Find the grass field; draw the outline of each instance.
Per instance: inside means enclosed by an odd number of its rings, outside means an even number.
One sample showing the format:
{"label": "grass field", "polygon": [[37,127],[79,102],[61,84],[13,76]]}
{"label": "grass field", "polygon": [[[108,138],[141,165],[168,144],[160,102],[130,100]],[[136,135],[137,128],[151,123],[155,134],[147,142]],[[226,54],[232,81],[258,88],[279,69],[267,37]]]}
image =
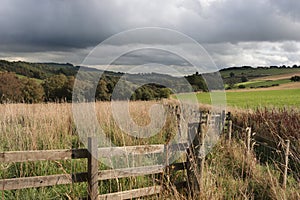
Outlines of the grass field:
{"label": "grass field", "polygon": [[227,78],[230,77],[230,73],[233,72],[236,76],[240,76],[244,75],[248,77],[248,78],[253,77],[262,77],[287,74],[295,73],[299,73],[300,71],[300,69],[298,68],[268,68],[264,69],[258,68],[254,68],[252,69],[237,69],[221,71],[221,74],[223,78]]}
{"label": "grass field", "polygon": [[[228,106],[242,108],[246,108],[269,107],[300,107],[300,89],[291,89],[289,90],[277,90],[255,91],[257,90],[249,91],[242,91],[226,92],[227,104]],[[210,93],[197,93],[197,97],[200,103],[207,104],[211,104]],[[194,94],[183,94],[178,96],[188,99]]]}
{"label": "grass field", "polygon": [[289,83],[292,82],[288,79],[282,79],[280,80],[258,80],[250,81],[243,83],[239,83],[235,85],[238,86],[243,85],[247,88],[251,88],[268,87],[273,87],[271,86],[277,85]]}

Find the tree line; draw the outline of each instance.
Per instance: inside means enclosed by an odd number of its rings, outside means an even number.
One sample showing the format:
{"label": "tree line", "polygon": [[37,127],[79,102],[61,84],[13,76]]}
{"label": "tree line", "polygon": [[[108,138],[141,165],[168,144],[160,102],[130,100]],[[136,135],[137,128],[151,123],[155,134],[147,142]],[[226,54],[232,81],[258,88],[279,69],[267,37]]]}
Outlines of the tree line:
{"label": "tree line", "polygon": [[[72,102],[72,95],[75,78],[74,76],[67,76],[63,74],[55,75],[49,77],[44,80],[43,81],[25,77],[21,77],[11,72],[0,72],[0,103],[28,103],[51,102]],[[126,83],[125,87],[121,90],[119,95],[116,98],[120,100],[141,100],[152,100],[164,98],[168,98],[171,94],[171,90],[162,86],[155,84],[147,84],[140,87],[133,91],[131,83]],[[89,101],[107,101],[111,100],[113,91],[120,78],[121,77],[116,77],[104,75],[99,81],[95,89],[90,83],[86,82],[80,84],[82,97]],[[93,91],[95,91],[93,96]]]}
{"label": "tree line", "polygon": [[[0,103],[28,103],[51,102],[68,102],[72,101],[73,89],[76,75],[79,69],[83,69],[86,73],[87,79],[92,78],[96,74],[102,73],[102,76],[97,85],[88,81],[84,81],[80,82],[79,92],[77,91],[73,99],[84,99],[88,101],[108,101],[113,98],[123,100],[152,100],[164,98],[168,98],[172,93],[191,92],[186,86],[186,80],[190,84],[193,91],[209,91],[201,74],[197,73],[183,77],[174,77],[170,75],[166,75],[153,73],[147,74],[126,74],[119,72],[111,72],[107,71],[103,72],[94,69],[81,66],[74,66],[69,63],[64,64],[56,63],[31,63],[19,61],[11,62],[0,59]],[[112,96],[115,86],[121,82],[122,89],[118,90],[118,95]],[[120,78],[125,75],[130,81],[124,81]],[[172,90],[161,85],[173,86]],[[139,84],[146,80],[150,83],[144,84]],[[154,84],[159,82],[163,85]]]}

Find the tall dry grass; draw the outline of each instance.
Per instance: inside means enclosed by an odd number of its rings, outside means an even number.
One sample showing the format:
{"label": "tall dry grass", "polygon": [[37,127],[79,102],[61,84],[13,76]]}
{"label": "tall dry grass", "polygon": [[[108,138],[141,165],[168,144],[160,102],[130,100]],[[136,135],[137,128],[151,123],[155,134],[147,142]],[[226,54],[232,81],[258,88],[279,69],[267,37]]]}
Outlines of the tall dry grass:
{"label": "tall dry grass", "polygon": [[[0,152],[5,151],[16,151],[37,150],[60,149],[84,148],[77,133],[77,129],[73,120],[72,105],[67,103],[57,104],[53,103],[47,104],[0,104]],[[169,115],[163,128],[159,133],[154,136],[149,138],[141,139],[128,135],[119,128],[112,116],[110,102],[97,102],[95,105],[97,120],[107,136],[116,146],[146,144],[161,144],[170,138],[176,127],[176,121]],[[68,160],[64,161],[45,161],[37,162],[0,164],[0,176],[2,179],[20,177],[39,176],[55,174],[74,173],[87,171],[85,160]],[[86,183],[61,186],[56,186],[47,188],[27,189],[12,191],[7,191],[0,193],[0,198],[5,199],[54,199],[59,198],[68,199],[76,199],[80,196],[87,196],[87,187]],[[102,181],[100,183],[100,193],[105,193],[148,186],[153,184],[158,178],[155,174],[149,176]],[[148,112],[152,105],[158,102],[131,102],[129,106],[130,115],[136,124],[144,126],[150,123],[150,119]],[[100,163],[100,169],[107,169],[107,166]]]}
{"label": "tall dry grass", "polygon": [[[206,158],[202,183],[203,187],[199,199],[299,199],[299,189],[293,177],[289,177],[289,183],[286,191],[282,189],[279,183],[280,170],[269,163],[262,165],[258,157],[253,152],[250,156],[246,156],[244,143],[239,138],[228,145],[222,138]],[[48,104],[0,104],[0,151],[38,150],[43,149],[67,149],[84,147],[80,140],[73,120],[71,104]],[[176,105],[176,102],[162,102],[169,114],[164,127],[159,133],[152,137],[143,139],[133,137],[123,132],[113,119],[110,102],[99,102],[95,104],[97,119],[107,135],[115,145],[162,144],[170,140],[177,129],[176,118],[169,104]],[[295,122],[300,119],[298,111],[287,112],[279,111],[260,111],[233,113],[235,126],[245,127],[250,125],[254,127],[254,131],[264,133],[272,133],[271,137],[298,138]],[[0,164],[0,178],[8,178],[82,172],[86,171],[86,160],[73,160],[71,161],[58,161],[54,162],[48,161],[37,162]],[[57,186],[46,188],[28,189],[13,191],[0,192],[0,198],[5,199],[78,199],[78,196],[87,196],[86,183],[63,186]],[[149,176],[102,181],[100,183],[100,193],[106,193],[147,186],[159,181],[161,176]],[[157,102],[130,102],[130,116],[137,124],[144,126],[150,123],[149,109]],[[189,199],[190,195],[188,191],[183,189],[177,189],[170,183],[165,186],[166,190],[159,196],[149,197],[155,199],[169,198],[176,199]],[[171,181],[186,180],[185,172],[172,174]],[[279,121],[283,135],[276,132]],[[236,135],[241,135],[243,131],[235,128]],[[296,148],[293,155],[300,155]],[[106,166],[100,164],[100,169],[106,169]],[[289,127],[283,129],[284,125]],[[293,124],[290,120],[294,120]]]}

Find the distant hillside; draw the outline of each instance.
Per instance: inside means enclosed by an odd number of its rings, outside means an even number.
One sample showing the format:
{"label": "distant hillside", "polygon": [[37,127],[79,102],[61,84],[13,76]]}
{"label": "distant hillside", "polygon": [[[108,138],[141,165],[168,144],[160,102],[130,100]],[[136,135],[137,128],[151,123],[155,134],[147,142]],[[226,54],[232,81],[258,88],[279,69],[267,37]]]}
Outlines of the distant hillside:
{"label": "distant hillside", "polygon": [[[111,99],[116,86],[119,86],[117,99],[148,100],[167,98],[173,93],[207,91],[209,90],[202,76],[210,83],[210,89],[214,90],[224,88],[223,82],[226,89],[271,87],[290,82],[288,75],[300,73],[300,66],[286,67],[287,66],[275,67],[277,66],[253,68],[249,66],[228,68],[220,70],[223,81],[216,81],[216,72],[202,75],[197,73],[183,77],[177,77],[164,74],[153,73],[125,74],[120,72],[104,71],[97,85],[95,85],[95,77],[99,71],[92,68],[75,66],[69,63],[62,64],[58,63],[32,63],[19,61],[15,62],[0,60],[0,102],[29,102],[52,101],[72,101],[72,93],[75,77],[79,69],[83,70],[85,74],[82,84],[81,93],[79,98],[83,98],[89,101],[96,100],[107,101]],[[271,81],[266,78],[261,80],[258,78],[269,76],[274,76],[285,75],[283,80],[279,79]],[[186,86],[187,80],[191,87]],[[96,93],[93,98],[90,94],[94,94],[96,89]],[[12,92],[12,85],[16,88]]]}
{"label": "distant hillside", "polygon": [[48,63],[31,63],[19,61],[15,62],[9,62],[4,60],[0,60],[0,71],[5,72],[13,72],[19,75],[22,75],[28,77],[28,78],[45,79],[49,77],[54,75],[63,74],[67,76],[74,76],[77,72],[79,68],[80,67],[76,67],[71,64],[67,63],[68,64]]}
{"label": "distant hillside", "polygon": [[250,66],[236,67],[228,68],[220,70],[221,75],[225,84],[225,88],[228,89],[259,88],[272,87],[277,86],[291,82],[290,78],[294,75],[300,74],[300,66],[294,65],[291,67],[284,66],[280,66],[260,67],[254,68]]}
{"label": "distant hillside", "polygon": [[300,66],[294,65],[291,67],[286,67],[284,64],[283,66],[279,66],[261,67],[257,67],[255,68],[250,66],[234,67],[222,69],[220,71],[221,74],[223,79],[225,79],[229,78],[233,76],[240,77],[245,76],[250,79],[254,79],[255,78],[268,76],[277,75],[287,74],[296,72],[300,72]]}
{"label": "distant hillside", "polygon": [[[12,62],[1,60],[0,63],[0,103],[13,103],[17,102],[34,103],[44,101],[52,101],[59,102],[72,100],[72,94],[75,77],[79,69],[84,70],[84,80],[80,80],[80,94],[76,98],[91,101],[97,100],[106,101],[111,100],[115,87],[118,86],[115,98],[120,100],[124,99],[139,100],[151,100],[155,99],[168,98],[172,92],[178,93],[182,92],[201,91],[206,91],[207,87],[202,77],[198,74],[187,76],[185,80],[183,77],[174,77],[170,75],[153,73],[127,74],[117,72],[105,71],[100,78],[99,82],[95,86],[95,80],[98,80],[98,70],[92,68],[75,66],[71,64],[46,63]],[[187,88],[186,79],[191,83],[192,89]],[[14,85],[15,89],[10,88]]]}

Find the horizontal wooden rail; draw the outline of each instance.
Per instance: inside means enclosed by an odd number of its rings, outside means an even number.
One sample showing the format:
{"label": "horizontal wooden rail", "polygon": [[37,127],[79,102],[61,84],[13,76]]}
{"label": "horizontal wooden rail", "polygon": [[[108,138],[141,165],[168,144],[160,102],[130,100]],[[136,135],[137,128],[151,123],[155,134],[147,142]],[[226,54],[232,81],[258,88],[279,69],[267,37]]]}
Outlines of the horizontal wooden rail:
{"label": "horizontal wooden rail", "polygon": [[[54,175],[44,176],[28,177],[8,179],[4,179],[0,180],[0,191],[5,190],[11,190],[27,188],[32,188],[49,186],[58,185],[69,184],[87,181],[87,173],[79,173],[75,174],[66,174]],[[118,178],[131,177],[146,175],[162,173],[164,169],[164,165],[155,165],[151,166],[146,166],[129,168],[119,169],[103,170],[98,173],[98,180],[105,180]],[[170,164],[170,168],[174,170],[181,170],[185,169],[186,163],[176,163],[171,165]]]}
{"label": "horizontal wooden rail", "polygon": [[[76,159],[87,158],[89,153],[87,149],[76,149],[70,150],[67,149],[63,150],[48,150],[26,151],[20,151],[0,152],[0,163],[16,162],[39,161],[50,161],[59,160]],[[98,148],[98,152],[99,158],[108,158],[114,156],[130,154],[140,155],[142,154],[163,153],[165,145],[141,145],[139,146],[135,146],[113,147],[108,147]],[[169,151],[185,151],[188,147],[188,143],[180,143],[176,144],[169,145]]]}
{"label": "horizontal wooden rail", "polygon": [[[98,148],[98,154],[99,158],[109,158],[115,156],[119,156],[131,154],[138,155],[147,154],[151,154],[160,153],[164,152],[166,145],[163,145],[159,144],[157,145],[145,145],[133,146],[113,147],[106,147]],[[168,145],[168,151],[172,152],[173,151],[185,151],[188,147],[188,143],[178,143],[176,144],[172,144]]]}
{"label": "horizontal wooden rail", "polygon": [[140,145],[138,146],[131,146],[113,147],[106,147],[98,148],[98,154],[99,158],[105,158],[115,156],[119,156],[125,154],[134,154],[136,155],[145,154],[160,153],[164,151],[164,145]]}
{"label": "horizontal wooden rail", "polygon": [[105,180],[118,178],[131,177],[146,175],[153,174],[162,173],[164,168],[164,166],[162,165],[154,165],[152,166],[135,167],[131,168],[117,169],[108,170],[100,171],[98,175],[98,180]]}
{"label": "horizontal wooden rail", "polygon": [[46,176],[26,177],[22,178],[4,179],[0,180],[0,191],[7,190],[12,190],[29,188],[33,188],[58,185],[70,184],[80,182],[86,182],[87,180],[87,173],[79,173],[77,174],[68,174],[52,175]]}
{"label": "horizontal wooden rail", "polygon": [[87,158],[88,154],[88,150],[86,149],[79,149],[69,150],[65,149],[67,150],[50,150],[30,151],[21,151],[1,152],[0,155],[0,163],[15,162],[39,161],[43,161],[48,160],[52,161],[55,160],[61,160],[74,159]]}
{"label": "horizontal wooden rail", "polygon": [[99,195],[99,198],[100,200],[105,199],[109,200],[112,199],[130,199],[137,198],[145,196],[149,196],[151,195],[158,194],[161,192],[162,188],[162,186],[150,186],[152,187],[148,187],[136,189],[125,191],[120,192],[112,193],[107,194]]}

